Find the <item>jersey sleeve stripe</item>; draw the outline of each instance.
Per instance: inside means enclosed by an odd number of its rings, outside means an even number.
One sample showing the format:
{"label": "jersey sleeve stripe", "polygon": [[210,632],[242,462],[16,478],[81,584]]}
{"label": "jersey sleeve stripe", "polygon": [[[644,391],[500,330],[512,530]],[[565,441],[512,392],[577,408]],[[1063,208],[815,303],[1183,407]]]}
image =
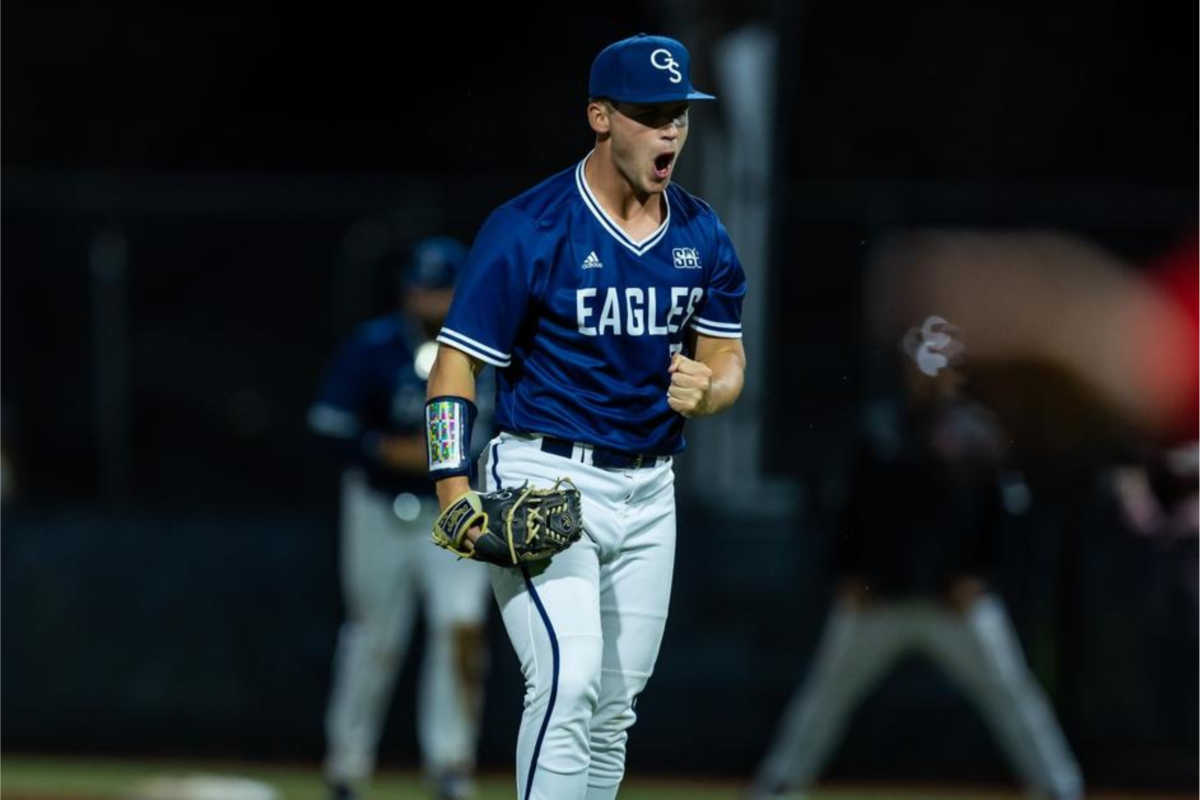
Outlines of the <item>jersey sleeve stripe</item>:
{"label": "jersey sleeve stripe", "polygon": [[492,354],[498,352],[459,334],[455,334],[444,328],[437,338],[438,341],[460,350],[484,362],[500,368],[510,367],[511,357],[500,358]]}
{"label": "jersey sleeve stripe", "polygon": [[689,324],[693,329],[700,333],[710,337],[738,339],[742,338],[742,332],[739,330],[726,330],[714,328],[710,328],[702,324],[697,320],[694,320]]}
{"label": "jersey sleeve stripe", "polygon": [[457,339],[481,351],[489,354],[496,358],[503,360],[511,360],[511,354],[499,351],[471,338],[451,329],[443,327],[440,333]]}
{"label": "jersey sleeve stripe", "polygon": [[726,323],[709,320],[697,316],[694,321],[696,323],[715,328],[723,328],[727,329],[740,330],[742,326],[740,322],[736,323]]}
{"label": "jersey sleeve stripe", "polygon": [[499,351],[449,328],[443,327],[438,338],[440,341],[442,336],[447,336],[462,342],[463,344],[468,345],[477,350],[489,354],[494,358],[507,361],[511,359],[511,354]]}

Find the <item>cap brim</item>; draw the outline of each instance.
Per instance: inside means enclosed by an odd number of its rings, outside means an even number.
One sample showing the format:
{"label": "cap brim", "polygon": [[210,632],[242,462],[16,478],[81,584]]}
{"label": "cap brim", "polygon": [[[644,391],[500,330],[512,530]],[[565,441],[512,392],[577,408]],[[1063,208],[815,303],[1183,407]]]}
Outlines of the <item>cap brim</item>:
{"label": "cap brim", "polygon": [[688,93],[667,93],[642,96],[616,96],[608,95],[609,99],[619,102],[641,105],[698,100],[715,100],[716,96],[696,91]]}

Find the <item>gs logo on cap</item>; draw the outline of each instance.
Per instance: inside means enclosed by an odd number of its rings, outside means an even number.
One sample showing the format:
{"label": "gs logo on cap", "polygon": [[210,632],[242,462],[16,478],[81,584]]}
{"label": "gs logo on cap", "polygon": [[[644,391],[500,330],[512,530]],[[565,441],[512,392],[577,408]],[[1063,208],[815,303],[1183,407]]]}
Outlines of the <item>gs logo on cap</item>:
{"label": "gs logo on cap", "polygon": [[[671,74],[670,81],[677,84],[681,82],[682,76],[678,69],[679,64],[674,58],[670,51],[664,48],[660,48],[653,51],[650,56],[650,62],[656,69],[669,71]],[[665,61],[659,55],[665,56]]]}

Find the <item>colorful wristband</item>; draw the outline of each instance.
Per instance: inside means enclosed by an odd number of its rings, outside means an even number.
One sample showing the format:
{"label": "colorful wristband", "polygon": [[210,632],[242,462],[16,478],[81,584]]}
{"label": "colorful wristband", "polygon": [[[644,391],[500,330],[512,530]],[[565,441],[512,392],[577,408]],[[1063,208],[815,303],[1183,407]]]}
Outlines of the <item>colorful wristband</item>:
{"label": "colorful wristband", "polygon": [[429,474],[434,481],[448,477],[471,474],[470,442],[471,431],[477,414],[476,405],[465,398],[454,396],[437,396],[426,402]]}

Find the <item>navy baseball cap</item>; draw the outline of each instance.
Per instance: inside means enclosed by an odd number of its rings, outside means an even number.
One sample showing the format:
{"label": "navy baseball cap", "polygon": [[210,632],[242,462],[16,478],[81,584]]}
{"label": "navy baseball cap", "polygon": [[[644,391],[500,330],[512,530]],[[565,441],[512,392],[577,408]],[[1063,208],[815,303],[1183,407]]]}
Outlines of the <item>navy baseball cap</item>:
{"label": "navy baseball cap", "polygon": [[609,45],[599,53],[592,65],[589,84],[589,96],[637,104],[647,104],[691,100],[713,100],[714,96],[697,91],[690,82],[690,56],[683,44],[671,38],[642,33]]}
{"label": "navy baseball cap", "polygon": [[454,287],[458,274],[466,259],[468,252],[467,246],[453,237],[438,236],[422,239],[413,248],[412,263],[402,270],[402,283],[405,288],[446,289]]}

